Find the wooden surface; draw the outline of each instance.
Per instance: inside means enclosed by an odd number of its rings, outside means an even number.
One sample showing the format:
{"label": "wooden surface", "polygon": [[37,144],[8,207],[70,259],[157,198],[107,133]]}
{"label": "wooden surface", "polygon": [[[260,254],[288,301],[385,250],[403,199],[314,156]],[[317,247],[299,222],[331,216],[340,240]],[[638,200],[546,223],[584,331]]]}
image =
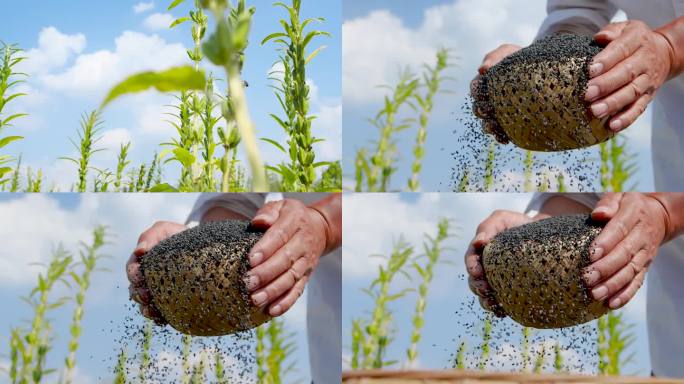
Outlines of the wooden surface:
{"label": "wooden surface", "polygon": [[440,384],[455,383],[464,384],[468,383],[507,384],[517,383],[558,384],[564,383],[587,384],[605,383],[607,384],[618,383],[633,384],[631,383],[662,384],[668,383],[675,384],[684,384],[684,380],[642,377],[622,377],[567,375],[556,375],[521,373],[510,373],[502,372],[498,373],[490,372],[455,370],[429,371],[405,371],[372,370],[368,371],[352,371],[343,373],[342,382],[346,384]]}

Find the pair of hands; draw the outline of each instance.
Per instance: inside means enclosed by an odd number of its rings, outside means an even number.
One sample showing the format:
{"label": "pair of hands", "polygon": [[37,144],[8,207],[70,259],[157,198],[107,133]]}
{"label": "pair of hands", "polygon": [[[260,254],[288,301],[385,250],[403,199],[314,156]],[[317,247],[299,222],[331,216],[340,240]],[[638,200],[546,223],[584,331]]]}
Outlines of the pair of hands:
{"label": "pair of hands", "polygon": [[[251,269],[245,278],[254,305],[265,308],[271,316],[276,317],[282,315],[291,308],[303,292],[311,274],[318,264],[320,258],[327,249],[327,237],[326,230],[329,226],[323,214],[297,200],[283,200],[267,204],[259,210],[251,222],[253,227],[265,231],[263,238],[254,246],[249,255]],[[132,299],[140,304],[141,314],[160,323],[164,320],[158,310],[151,305],[151,294],[144,284],[144,278],[140,269],[140,260],[151,249],[161,241],[187,229],[186,225],[170,222],[158,222],[140,235],[137,246],[126,265],[127,274],[130,282],[129,291]]]}
{"label": "pair of hands", "polygon": [[[670,76],[675,64],[675,53],[668,39],[660,32],[654,31],[641,21],[628,21],[610,24],[594,36],[595,41],[606,48],[595,57],[589,67],[590,77],[584,99],[589,103],[592,114],[597,118],[610,117],[608,125],[611,130],[618,132],[630,126],[644,111],[656,92]],[[478,70],[479,74],[471,84],[471,92],[476,92],[480,77],[490,68],[508,56],[521,49],[520,45],[504,44],[485,56],[484,60]],[[475,115],[485,118],[486,112],[475,109]],[[486,132],[495,132],[493,128],[485,127]]]}
{"label": "pair of hands", "polygon": [[[618,309],[628,303],[634,296],[643,283],[646,273],[662,242],[668,238],[668,213],[659,200],[649,195],[638,193],[612,193],[604,195],[591,213],[593,219],[608,223],[591,245],[590,258],[592,264],[586,268],[583,278],[595,300],[605,302],[611,310]],[[521,213],[506,211],[496,211],[478,226],[476,236],[471,243],[465,257],[466,268],[468,272],[470,289],[479,297],[482,307],[498,315],[504,316],[492,294],[484,275],[480,259],[482,250],[499,232],[543,218],[544,216],[531,218]]]}

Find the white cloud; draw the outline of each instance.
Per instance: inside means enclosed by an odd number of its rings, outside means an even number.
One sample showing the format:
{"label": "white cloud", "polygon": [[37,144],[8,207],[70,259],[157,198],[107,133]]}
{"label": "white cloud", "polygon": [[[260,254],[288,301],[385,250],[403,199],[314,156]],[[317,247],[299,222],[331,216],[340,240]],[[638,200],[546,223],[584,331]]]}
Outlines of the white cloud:
{"label": "white cloud", "polygon": [[130,130],[123,128],[118,128],[104,132],[101,139],[98,143],[98,147],[106,149],[117,152],[120,148],[120,144],[125,144],[132,141],[132,136]]}
{"label": "white cloud", "polygon": [[134,5],[133,9],[136,14],[143,13],[147,11],[152,10],[155,6],[154,2],[141,2]]}
{"label": "white cloud", "polygon": [[175,18],[171,14],[165,13],[154,13],[146,18],[144,21],[144,25],[147,29],[154,30],[163,30],[168,29],[170,25],[174,22]]}
{"label": "white cloud", "polygon": [[82,34],[69,35],[61,33],[57,28],[51,26],[43,29],[39,34],[38,47],[27,51],[26,54],[27,59],[20,64],[20,70],[35,76],[47,73],[51,70],[61,68],[75,55],[80,54],[86,46],[86,37]]}
{"label": "white cloud", "polygon": [[325,142],[319,143],[317,152],[321,160],[326,161],[335,161],[341,159],[342,147],[342,104],[326,105],[321,106],[319,111],[316,113],[317,117],[312,123],[313,133],[316,137],[324,138]]}
{"label": "white cloud", "polygon": [[398,69],[408,66],[416,70],[424,62],[432,63],[435,50],[440,47],[452,48],[459,61],[454,76],[460,80],[475,76],[474,70],[486,52],[505,42],[529,44],[535,35],[539,24],[544,16],[544,8],[541,1],[538,7],[520,7],[518,3],[510,0],[455,0],[450,3],[425,9],[423,22],[416,29],[405,26],[401,19],[387,10],[376,10],[365,16],[345,22],[343,26],[344,39],[343,44],[343,79],[345,103],[356,104],[379,101],[383,91],[371,87],[395,82]]}
{"label": "white cloud", "polygon": [[105,50],[80,55],[73,66],[60,73],[53,73],[43,76],[42,81],[46,87],[54,91],[75,93],[79,95],[101,97],[109,88],[129,75],[144,70],[160,70],[186,62],[185,50],[182,44],[169,44],[163,39],[156,35],[148,35],[136,32],[126,31],[114,41],[117,48],[113,51]]}

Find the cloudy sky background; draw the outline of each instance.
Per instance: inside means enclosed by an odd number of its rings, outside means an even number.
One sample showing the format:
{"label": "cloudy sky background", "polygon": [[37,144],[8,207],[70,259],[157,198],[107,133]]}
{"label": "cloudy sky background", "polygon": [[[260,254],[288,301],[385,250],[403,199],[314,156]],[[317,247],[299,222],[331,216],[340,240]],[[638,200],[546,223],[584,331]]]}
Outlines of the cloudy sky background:
{"label": "cloudy sky background", "polygon": [[[100,224],[109,227],[111,243],[102,249],[102,253],[112,257],[100,262],[100,267],[110,270],[93,275],[91,288],[86,297],[81,344],[77,357],[77,383],[111,382],[111,372],[122,344],[121,340],[126,335],[124,326],[142,323],[142,317],[128,307],[128,284],[124,267],[140,233],[159,220],[184,222],[197,196],[193,194],[133,195],[124,197],[120,195],[68,194],[10,195],[0,196],[0,216],[13,219],[0,223],[0,237],[4,241],[0,253],[0,306],[3,314],[0,318],[0,367],[7,367],[8,357],[7,342],[11,328],[31,319],[30,307],[19,298],[27,295],[34,286],[41,268],[30,263],[49,263],[52,249],[61,242],[71,252],[77,252],[79,241],[91,242],[91,229]],[[296,333],[297,350],[294,356],[298,363],[298,371],[289,378],[310,381],[306,335],[306,294],[284,317],[287,329]],[[49,316],[53,321],[55,343],[47,365],[52,368],[62,368],[65,356],[73,305],[68,303],[65,308],[50,312]],[[177,356],[174,343],[161,344],[158,339],[153,343],[159,357]],[[52,299],[71,294],[62,288],[56,291]],[[131,339],[128,349],[129,355],[136,352],[136,342]],[[8,382],[7,376],[0,373],[0,383]]]}
{"label": "cloudy sky background", "polygon": [[[371,299],[361,290],[368,287],[377,274],[377,266],[384,262],[381,258],[369,258],[369,255],[389,255],[393,243],[401,235],[416,248],[415,256],[420,254],[424,233],[435,236],[437,218],[451,218],[459,229],[454,231],[457,236],[444,244],[454,249],[442,253],[442,260],[449,261],[454,265],[441,265],[435,268],[434,279],[429,291],[422,338],[418,348],[419,353],[417,367],[429,369],[443,369],[451,366],[454,355],[461,341],[465,341],[471,355],[467,357],[472,369],[478,355],[476,348],[481,342],[481,321],[483,312],[478,305],[468,306],[473,297],[463,277],[466,273],[462,259],[468,243],[474,235],[477,225],[496,209],[524,211],[532,195],[526,194],[469,194],[426,193],[422,194],[346,194],[344,205],[343,289],[343,358],[350,357],[351,320],[360,316],[367,318],[373,304]],[[635,342],[627,354],[635,352],[634,362],[623,367],[623,374],[650,375],[648,344],[645,320],[645,286],[623,310],[627,323],[634,324]],[[519,337],[521,327],[508,319],[495,326],[491,357],[486,367],[490,370],[519,370],[520,356]],[[411,318],[414,310],[416,294],[412,292],[407,297],[389,305],[396,325],[393,345],[389,348],[387,358],[404,362],[412,328]],[[581,328],[560,335],[556,332],[534,330],[531,350],[536,353],[544,344],[549,352],[558,339],[565,348],[573,341],[582,344]],[[574,372],[596,373],[596,364],[577,348],[567,348],[562,354],[565,362],[575,365]],[[416,283],[399,276],[390,293],[396,293],[405,288],[415,287]],[[552,355],[547,355],[547,370],[553,361]]]}
{"label": "cloudy sky background", "polygon": [[[136,1],[94,2],[82,0],[63,2],[49,2],[31,0],[23,3],[11,2],[4,5],[3,11],[6,16],[0,28],[0,40],[17,44],[27,52],[28,60],[19,68],[31,76],[26,84],[15,90],[29,95],[9,104],[7,112],[30,113],[29,117],[18,120],[5,134],[25,136],[25,140],[12,144],[8,149],[15,155],[23,153],[25,165],[42,169],[49,181],[48,186],[56,185],[62,190],[68,190],[76,178],[76,170],[73,164],[57,158],[76,154],[68,139],[76,137],[81,115],[97,107],[110,87],[133,73],[145,70],[161,70],[189,62],[185,49],[192,45],[189,22],[170,31],[168,27],[175,17],[185,16],[193,2],[188,1],[170,13],[166,11],[169,1]],[[341,151],[341,84],[339,76],[341,63],[341,0],[324,2],[304,1],[302,12],[304,17],[326,17],[326,24],[311,26],[331,32],[333,38],[320,38],[310,48],[322,45],[328,46],[310,65],[308,75],[312,91],[311,113],[318,116],[313,128],[315,136],[327,139],[325,143],[318,144],[317,152],[321,160],[339,160]],[[173,96],[150,92],[128,97],[114,103],[104,113],[103,138],[98,146],[108,151],[94,155],[94,166],[115,168],[117,151],[121,142],[132,141],[131,158],[134,164],[151,161],[155,151],[160,151],[159,144],[177,136],[175,129],[167,122],[165,112],[174,111],[164,105],[176,104]],[[247,94],[259,137],[268,137],[284,143],[286,135],[268,115],[272,113],[281,114],[281,109],[270,86],[268,75],[279,54],[273,45],[261,46],[261,39],[280,28],[278,20],[284,16],[282,8],[271,7],[271,1],[256,1],[257,11],[251,32],[244,77],[250,84]],[[283,155],[268,143],[261,143],[261,148],[268,163],[279,163]],[[168,166],[166,176],[175,181],[178,166]],[[224,74],[215,67],[206,66],[219,77]]]}
{"label": "cloudy sky background", "polygon": [[[344,108],[343,153],[347,188],[352,184],[355,154],[358,149],[378,138],[378,130],[367,122],[382,106],[384,91],[375,86],[396,83],[398,70],[407,66],[417,72],[423,63],[433,64],[435,52],[440,46],[453,49],[456,67],[447,72],[457,81],[447,84],[448,94],[442,94],[437,99],[428,130],[427,148],[421,182],[424,191],[451,191],[450,181],[451,167],[460,167],[449,153],[462,150],[456,142],[457,133],[464,130],[462,120],[468,116],[462,110],[469,91],[469,84],[485,54],[503,43],[513,43],[524,46],[532,42],[546,14],[544,0],[527,0],[524,7],[514,0],[445,0],[405,1],[372,0],[368,1],[346,1],[343,12],[343,96]],[[626,132],[631,152],[637,153],[638,172],[630,184],[635,183],[639,190],[649,190],[653,188],[650,145],[650,110]],[[412,159],[412,145],[415,141],[415,127],[398,135],[399,170],[393,178],[392,190],[405,189]],[[508,180],[520,181],[522,151],[517,151],[518,160],[506,165]],[[597,149],[576,152],[576,159],[598,158]],[[539,154],[537,160],[542,164],[550,162],[560,166],[561,161]],[[503,190],[512,189],[509,182],[500,179],[496,187]]]}

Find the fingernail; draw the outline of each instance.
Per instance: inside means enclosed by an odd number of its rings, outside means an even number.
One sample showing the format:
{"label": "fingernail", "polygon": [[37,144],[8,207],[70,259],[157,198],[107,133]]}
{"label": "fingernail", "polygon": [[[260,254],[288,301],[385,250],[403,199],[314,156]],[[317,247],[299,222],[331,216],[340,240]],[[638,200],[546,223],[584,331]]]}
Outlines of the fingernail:
{"label": "fingernail", "polygon": [[247,275],[244,280],[244,282],[246,285],[248,290],[251,291],[255,290],[259,285],[259,277],[255,275]]}
{"label": "fingernail", "polygon": [[612,121],[611,121],[609,125],[610,129],[614,131],[619,131],[623,126],[622,122],[620,119],[616,119]]}
{"label": "fingernail", "polygon": [[258,306],[262,306],[267,301],[268,297],[267,293],[265,292],[260,292],[252,296],[252,300],[255,305]]}
{"label": "fingernail", "polygon": [[587,285],[587,286],[591,287],[593,286],[600,281],[601,276],[599,271],[594,270],[590,270],[592,271],[587,271],[584,275],[584,279]]}
{"label": "fingernail", "polygon": [[612,309],[615,309],[619,307],[622,303],[621,299],[619,298],[617,298],[613,300],[609,303],[609,307]]}
{"label": "fingernail", "polygon": [[607,104],[605,103],[599,103],[591,106],[592,113],[593,113],[595,117],[600,118],[602,118],[605,113],[607,112],[608,108]]}
{"label": "fingernail", "polygon": [[606,298],[608,292],[608,288],[606,286],[602,285],[592,290],[592,294],[595,300],[600,301]]}
{"label": "fingernail", "polygon": [[594,99],[598,96],[600,91],[598,86],[594,85],[592,85],[588,87],[588,88],[585,95],[585,100],[590,101]]}
{"label": "fingernail", "polygon": [[602,63],[594,63],[589,66],[589,73],[591,77],[594,77],[600,75],[603,71],[603,69],[604,67]]}
{"label": "fingernail", "polygon": [[143,252],[147,250],[147,244],[145,241],[141,241],[143,242],[138,243],[134,251],[137,252]]}
{"label": "fingernail", "polygon": [[250,256],[250,263],[252,267],[253,267],[260,264],[263,260],[264,258],[264,254],[261,252],[256,252]]}
{"label": "fingernail", "polygon": [[274,316],[278,316],[282,314],[282,309],[280,305],[275,305],[270,311],[270,315],[276,317]]}
{"label": "fingernail", "polygon": [[590,260],[593,262],[599,260],[603,255],[603,249],[599,247],[595,247],[597,248],[593,248],[592,252],[590,254]]}

